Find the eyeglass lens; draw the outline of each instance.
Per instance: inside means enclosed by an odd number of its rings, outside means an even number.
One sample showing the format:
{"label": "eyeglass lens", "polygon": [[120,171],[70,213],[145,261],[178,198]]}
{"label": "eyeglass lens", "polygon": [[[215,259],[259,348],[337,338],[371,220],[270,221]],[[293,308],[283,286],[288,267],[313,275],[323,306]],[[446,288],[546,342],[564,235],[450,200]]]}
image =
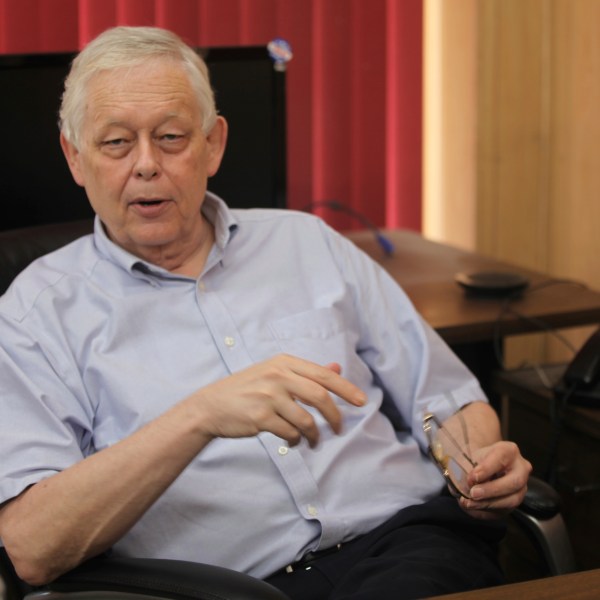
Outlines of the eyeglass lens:
{"label": "eyeglass lens", "polygon": [[459,493],[467,497],[470,495],[470,489],[467,483],[467,476],[473,465],[465,455],[465,451],[457,441],[442,427],[435,421],[432,420],[430,433],[431,443],[431,451],[435,460],[437,461],[444,471],[446,476]]}

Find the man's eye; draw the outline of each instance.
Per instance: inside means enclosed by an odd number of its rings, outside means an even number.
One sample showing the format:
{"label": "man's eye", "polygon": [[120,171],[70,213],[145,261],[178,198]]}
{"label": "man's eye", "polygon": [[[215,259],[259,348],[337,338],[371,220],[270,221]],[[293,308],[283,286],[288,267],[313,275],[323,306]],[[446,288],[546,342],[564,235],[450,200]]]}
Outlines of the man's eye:
{"label": "man's eye", "polygon": [[179,134],[168,133],[170,134],[165,134],[161,136],[161,139],[165,141],[170,142],[177,141],[183,138],[183,136]]}
{"label": "man's eye", "polygon": [[109,156],[114,157],[121,157],[127,154],[131,147],[131,140],[124,138],[109,138],[100,142],[100,148],[103,152]]}
{"label": "man's eye", "polygon": [[101,145],[108,147],[118,147],[126,143],[126,140],[122,138],[114,138],[116,139],[111,139],[103,141]]}
{"label": "man's eye", "polygon": [[186,142],[188,138],[185,134],[167,133],[159,136],[158,138],[158,142],[163,151],[168,152],[180,152],[185,148],[187,144]]}

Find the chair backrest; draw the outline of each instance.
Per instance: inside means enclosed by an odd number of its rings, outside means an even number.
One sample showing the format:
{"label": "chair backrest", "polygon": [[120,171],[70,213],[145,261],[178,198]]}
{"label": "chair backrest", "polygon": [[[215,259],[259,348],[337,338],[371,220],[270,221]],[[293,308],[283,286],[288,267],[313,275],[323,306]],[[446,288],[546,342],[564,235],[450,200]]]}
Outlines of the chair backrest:
{"label": "chair backrest", "polygon": [[[4,231],[0,231],[0,296],[4,293],[15,277],[30,263],[37,258],[62,246],[93,230],[93,220],[84,220],[48,225],[44,225]],[[31,589],[17,577],[4,549],[0,546],[0,600],[6,598],[10,600],[20,598]]]}
{"label": "chair backrest", "polygon": [[19,273],[30,263],[37,258],[58,248],[84,235],[93,232],[93,220],[86,220],[36,226],[4,231],[0,231],[0,296],[4,293],[14,278]]}

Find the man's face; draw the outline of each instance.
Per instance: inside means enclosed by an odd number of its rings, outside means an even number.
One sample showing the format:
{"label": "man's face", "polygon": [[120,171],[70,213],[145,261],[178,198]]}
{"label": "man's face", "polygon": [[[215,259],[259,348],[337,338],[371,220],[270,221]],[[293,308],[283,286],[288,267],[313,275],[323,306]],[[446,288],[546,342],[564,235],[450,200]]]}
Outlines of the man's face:
{"label": "man's face", "polygon": [[89,82],[85,116],[78,150],[62,137],[61,141],[75,181],[84,187],[93,208],[104,224],[111,239],[132,253],[157,264],[165,264],[165,257],[192,255],[206,238],[208,227],[200,212],[206,189],[207,179],[217,171],[223,154],[226,136],[226,123],[220,117],[209,135],[202,133],[202,116],[200,107],[183,67],[171,61],[159,60],[133,68],[101,72]]}

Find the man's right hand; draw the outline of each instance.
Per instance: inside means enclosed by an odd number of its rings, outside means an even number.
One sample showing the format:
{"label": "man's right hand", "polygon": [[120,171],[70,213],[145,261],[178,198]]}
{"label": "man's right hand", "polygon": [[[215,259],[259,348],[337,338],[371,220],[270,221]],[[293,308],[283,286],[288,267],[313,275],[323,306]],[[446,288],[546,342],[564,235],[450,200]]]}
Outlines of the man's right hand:
{"label": "man's right hand", "polygon": [[214,437],[249,437],[267,430],[295,445],[304,437],[312,447],[318,442],[319,432],[313,416],[301,405],[313,407],[320,412],[334,432],[341,430],[341,415],[330,394],[335,394],[352,405],[361,406],[366,398],[363,392],[340,375],[340,366],[334,363],[324,366],[286,355],[282,355],[227,377],[192,394],[126,438],[39,482],[0,507],[0,535],[19,575],[33,585],[41,585],[109,548],[131,528]]}
{"label": "man's right hand", "polygon": [[201,432],[210,438],[221,437],[233,438],[254,436],[263,431],[268,431],[288,441],[291,446],[298,444],[304,437],[312,448],[319,442],[319,432],[314,418],[301,404],[307,405],[318,410],[335,433],[340,433],[342,425],[340,412],[330,394],[335,394],[343,400],[355,406],[362,406],[366,400],[365,393],[340,375],[341,368],[336,362],[323,366],[290,355],[280,355],[272,359],[260,363],[203,388],[188,398],[200,416]]}

